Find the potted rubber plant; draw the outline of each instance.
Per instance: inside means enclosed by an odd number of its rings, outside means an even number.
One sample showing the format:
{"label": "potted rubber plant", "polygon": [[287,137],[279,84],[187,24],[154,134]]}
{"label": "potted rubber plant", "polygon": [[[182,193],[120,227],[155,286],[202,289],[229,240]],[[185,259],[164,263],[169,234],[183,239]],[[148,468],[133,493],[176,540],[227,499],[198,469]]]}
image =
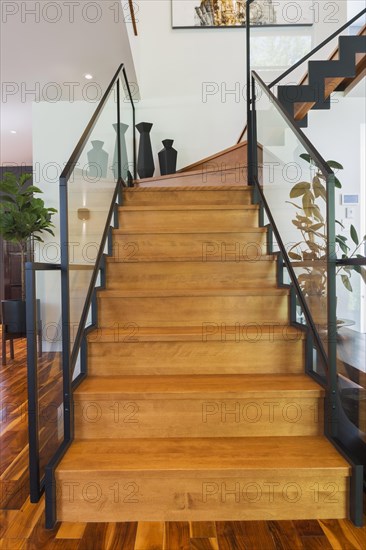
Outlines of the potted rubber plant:
{"label": "potted rubber plant", "polygon": [[24,333],[25,329],[25,261],[32,258],[32,241],[43,242],[42,233],[47,232],[54,237],[52,217],[58,210],[45,207],[43,199],[34,196],[43,192],[38,187],[28,184],[33,175],[28,173],[18,176],[11,172],[5,172],[0,183],[0,234],[5,241],[14,243],[18,245],[21,257],[21,300],[4,300],[2,304],[3,344],[3,353],[5,349],[5,332],[16,334]]}
{"label": "potted rubber plant", "polygon": [[[293,186],[290,192],[290,198],[301,202],[286,201],[296,209],[295,217],[291,220],[293,224],[301,234],[301,240],[290,247],[288,254],[290,258],[295,261],[302,272],[298,278],[300,286],[309,303],[313,302],[313,311],[318,311],[321,318],[321,311],[326,311],[323,301],[326,295],[327,281],[325,263],[327,259],[327,229],[321,206],[326,202],[326,183],[324,174],[313,164],[310,156],[304,153],[299,156],[308,163],[313,170],[313,174],[310,182],[302,181]],[[360,238],[353,224],[347,231],[341,221],[335,220],[339,231],[336,235],[336,243],[342,253],[342,259],[364,257],[359,253],[366,241],[366,235]],[[339,266],[336,273],[340,277],[344,287],[350,292],[354,291],[351,284],[352,269],[358,273],[366,283],[366,268],[361,266]],[[332,170],[342,170],[343,166],[338,162],[330,160],[326,162]],[[335,187],[341,190],[342,184],[335,176]]]}

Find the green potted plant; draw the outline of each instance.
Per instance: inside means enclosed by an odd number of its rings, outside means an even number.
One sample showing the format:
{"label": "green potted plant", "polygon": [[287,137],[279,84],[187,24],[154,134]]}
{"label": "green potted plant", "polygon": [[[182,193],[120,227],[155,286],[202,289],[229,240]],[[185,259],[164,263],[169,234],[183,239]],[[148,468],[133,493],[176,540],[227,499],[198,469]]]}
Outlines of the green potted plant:
{"label": "green potted plant", "polygon": [[[326,311],[323,301],[325,299],[327,282],[326,271],[327,249],[327,230],[321,207],[326,200],[325,176],[313,163],[311,157],[307,154],[301,154],[301,158],[310,164],[314,171],[311,182],[302,181],[293,186],[290,192],[290,199],[301,199],[301,205],[291,201],[286,201],[296,209],[296,214],[292,221],[293,225],[297,228],[302,237],[300,241],[291,246],[288,253],[290,257],[302,271],[298,278],[300,286],[310,305],[313,312],[318,312],[317,318],[321,321]],[[366,241],[366,235],[360,239],[354,226],[350,225],[348,232],[340,221],[336,220],[336,224],[341,230],[336,236],[336,242],[342,252],[342,259],[363,257],[359,252]],[[336,273],[340,277],[344,287],[352,293],[351,277],[353,270],[357,271],[366,283],[366,268],[361,266],[339,266]],[[337,162],[330,160],[327,164],[334,170],[342,170],[343,166]],[[335,176],[335,185],[339,190],[342,186],[340,180]]]}
{"label": "green potted plant", "polygon": [[54,236],[51,218],[58,210],[45,207],[43,200],[34,195],[42,192],[39,188],[32,185],[26,185],[33,175],[27,173],[17,177],[14,173],[6,172],[0,182],[0,234],[4,240],[18,245],[21,256],[21,300],[4,300],[2,304],[3,344],[3,360],[4,362],[5,339],[11,339],[11,349],[13,351],[11,334],[24,335],[25,325],[25,262],[27,258],[31,259],[31,238],[36,241],[43,242],[41,235],[44,231]]}
{"label": "green potted plant", "polygon": [[32,185],[27,186],[27,182],[32,178],[31,174],[24,174],[19,177],[10,172],[6,172],[3,178],[0,182],[0,214],[1,218],[0,227],[0,234],[5,241],[16,243],[19,247],[21,255],[21,266],[22,300],[25,300],[25,273],[24,266],[27,254],[30,249],[31,236],[35,241],[44,242],[40,234],[45,231],[54,236],[53,229],[54,226],[51,220],[52,215],[58,211],[53,208],[46,208],[43,200],[33,195],[43,193],[39,188]]}

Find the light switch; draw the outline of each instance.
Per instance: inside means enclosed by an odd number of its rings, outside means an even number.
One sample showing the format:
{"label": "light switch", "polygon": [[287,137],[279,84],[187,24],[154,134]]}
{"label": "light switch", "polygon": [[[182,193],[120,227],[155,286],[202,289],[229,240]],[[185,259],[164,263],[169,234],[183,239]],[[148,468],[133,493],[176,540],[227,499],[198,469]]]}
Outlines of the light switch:
{"label": "light switch", "polygon": [[354,217],[354,208],[350,207],[347,207],[346,210],[346,218],[349,219],[353,219]]}

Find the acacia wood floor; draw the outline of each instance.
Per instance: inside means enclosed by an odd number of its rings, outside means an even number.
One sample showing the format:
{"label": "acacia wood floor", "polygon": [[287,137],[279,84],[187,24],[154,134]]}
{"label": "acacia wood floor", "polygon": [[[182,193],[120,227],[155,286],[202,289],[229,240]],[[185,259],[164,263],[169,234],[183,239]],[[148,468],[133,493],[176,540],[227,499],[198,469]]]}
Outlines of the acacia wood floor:
{"label": "acacia wood floor", "polygon": [[[15,549],[116,550],[271,550],[328,550],[364,550],[366,546],[366,527],[358,529],[348,520],[229,522],[109,523],[79,524],[58,523],[53,530],[45,530],[44,525],[44,498],[37,504],[30,504],[28,496],[29,475],[28,470],[26,371],[26,351],[25,340],[15,342],[15,360],[8,360],[7,367],[2,367],[0,381],[1,402],[0,471],[1,493],[0,528],[0,549],[11,550]],[[57,367],[53,357],[52,366],[47,366],[47,360],[42,367],[42,375],[54,380]],[[54,385],[44,380],[46,392]],[[58,398],[51,394],[52,401]],[[46,439],[49,445],[50,440],[47,434]]]}

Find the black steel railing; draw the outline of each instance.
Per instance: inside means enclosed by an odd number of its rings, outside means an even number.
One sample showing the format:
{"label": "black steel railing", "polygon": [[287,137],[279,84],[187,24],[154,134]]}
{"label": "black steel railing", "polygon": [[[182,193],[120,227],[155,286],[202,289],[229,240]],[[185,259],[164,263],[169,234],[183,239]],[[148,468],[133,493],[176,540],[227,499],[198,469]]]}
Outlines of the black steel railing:
{"label": "black steel railing", "polygon": [[[87,366],[85,348],[86,334],[96,326],[96,289],[104,286],[105,256],[112,254],[111,227],[118,227],[118,208],[122,200],[122,187],[130,184],[132,178],[131,173],[136,177],[136,153],[135,108],[124,65],[120,64],[60,177],[60,224],[61,264],[27,264],[27,320],[29,423],[30,493],[32,502],[37,502],[44,489],[46,494],[46,526],[51,529],[56,519],[56,501],[54,471],[73,439],[74,434],[73,391],[87,373]],[[45,334],[51,325],[57,328],[58,336],[49,343],[41,359],[36,355],[36,300],[41,294],[45,311]],[[91,246],[95,252],[92,256],[87,252]],[[59,275],[57,279],[48,275],[55,272]],[[44,409],[49,414],[43,419]],[[53,391],[49,389],[51,378]],[[108,161],[113,156],[113,164]]]}
{"label": "black steel railing", "polygon": [[[266,216],[278,247],[281,260],[281,267],[286,269],[292,285],[292,304],[297,302],[305,318],[308,333],[307,372],[323,385],[326,391],[325,412],[325,432],[327,436],[352,465],[353,471],[351,486],[351,508],[352,518],[356,525],[362,525],[362,477],[365,448],[361,441],[360,432],[344,413],[339,394],[337,364],[336,266],[352,260],[337,260],[336,251],[335,216],[335,177],[333,171],[308,139],[286,112],[278,100],[257,73],[252,71],[252,124],[248,139],[249,164],[254,165],[253,188],[254,201],[260,205],[260,218],[263,223]],[[303,196],[313,184],[306,179],[308,171],[316,184],[324,180],[324,202],[311,209]],[[306,237],[306,228],[312,224],[315,228],[309,241]],[[310,164],[297,155],[300,150],[308,157]],[[262,98],[257,102],[256,93],[259,89]],[[364,266],[364,259],[360,258],[355,263]],[[314,210],[318,219],[317,225],[313,220]],[[297,196],[302,203],[294,203]],[[268,120],[272,130],[268,133]],[[290,132],[291,138],[285,138]]]}

